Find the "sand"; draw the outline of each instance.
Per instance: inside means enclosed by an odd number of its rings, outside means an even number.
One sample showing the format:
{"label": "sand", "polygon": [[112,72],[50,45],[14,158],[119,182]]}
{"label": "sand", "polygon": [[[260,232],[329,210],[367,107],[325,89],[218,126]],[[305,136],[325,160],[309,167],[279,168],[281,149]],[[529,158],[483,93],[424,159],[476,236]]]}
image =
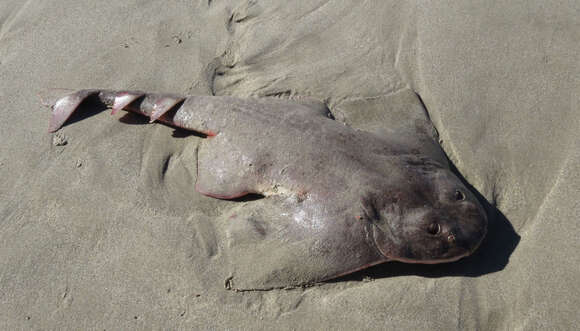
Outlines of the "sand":
{"label": "sand", "polygon": [[[148,1],[29,1],[5,0],[0,3],[0,98],[1,102],[0,143],[0,328],[5,329],[224,329],[473,329],[492,330],[575,329],[580,320],[576,307],[580,304],[579,256],[580,174],[580,61],[580,7],[577,3],[535,1],[502,3],[381,1],[344,3],[323,1],[175,1],[171,3]],[[354,117],[353,123],[365,128],[365,108],[379,109],[407,87],[419,93],[437,130],[446,154],[485,202],[491,218],[488,238],[474,256],[453,264],[419,267],[390,262],[339,280],[307,288],[237,293],[223,288],[228,271],[220,261],[221,250],[216,228],[225,212],[241,204],[208,198],[193,191],[198,136],[176,137],[172,128],[157,124],[143,125],[101,112],[71,124],[54,135],[47,133],[49,114],[37,97],[47,88],[91,88],[95,87],[210,95],[308,95],[327,102],[332,111]]]}

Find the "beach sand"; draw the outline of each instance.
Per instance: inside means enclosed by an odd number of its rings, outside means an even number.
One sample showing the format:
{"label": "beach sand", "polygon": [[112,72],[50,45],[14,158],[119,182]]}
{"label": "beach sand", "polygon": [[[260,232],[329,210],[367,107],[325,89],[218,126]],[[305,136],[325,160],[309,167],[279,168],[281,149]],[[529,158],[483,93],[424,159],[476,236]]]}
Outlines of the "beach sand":
{"label": "beach sand", "polygon": [[[347,4],[324,1],[177,1],[27,1],[5,0],[0,3],[0,323],[2,329],[375,329],[495,330],[576,329],[580,321],[580,239],[580,110],[580,7],[577,3],[533,1],[508,3],[364,1]],[[234,292],[223,287],[229,271],[222,263],[218,228],[224,214],[241,203],[208,198],[194,191],[196,153],[201,137],[176,135],[173,128],[158,124],[147,125],[132,116],[102,112],[83,117],[54,134],[47,133],[50,111],[41,105],[40,98],[48,88],[117,88],[186,94],[251,96],[286,95],[309,96],[326,101],[332,111],[356,117],[356,123],[365,126],[365,104],[387,109],[392,96],[409,87],[420,95],[450,160],[479,194],[490,215],[489,235],[473,256],[456,263],[426,266],[386,263],[344,278],[311,287],[286,290]],[[257,272],[268,266],[255,265]]]}

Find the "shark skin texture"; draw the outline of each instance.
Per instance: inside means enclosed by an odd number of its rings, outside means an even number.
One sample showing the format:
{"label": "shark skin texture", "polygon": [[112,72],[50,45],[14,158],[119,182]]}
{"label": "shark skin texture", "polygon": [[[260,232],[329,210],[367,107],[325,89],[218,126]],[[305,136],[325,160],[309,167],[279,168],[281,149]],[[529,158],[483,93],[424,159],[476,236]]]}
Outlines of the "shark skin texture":
{"label": "shark skin texture", "polygon": [[[388,261],[429,264],[451,262],[470,255],[477,249],[487,232],[487,215],[474,195],[451,170],[444,159],[435,157],[437,144],[418,146],[388,131],[362,131],[333,119],[324,103],[312,99],[240,98],[225,96],[184,96],[136,91],[80,90],[58,99],[51,107],[50,132],[59,130],[87,97],[97,98],[115,112],[127,110],[168,125],[200,133],[205,136],[198,152],[196,190],[201,194],[220,199],[235,199],[251,194],[263,195],[248,208],[241,206],[228,215],[225,241],[233,271],[225,287],[239,290],[298,286],[328,280]],[[257,264],[269,272],[255,273]]]}

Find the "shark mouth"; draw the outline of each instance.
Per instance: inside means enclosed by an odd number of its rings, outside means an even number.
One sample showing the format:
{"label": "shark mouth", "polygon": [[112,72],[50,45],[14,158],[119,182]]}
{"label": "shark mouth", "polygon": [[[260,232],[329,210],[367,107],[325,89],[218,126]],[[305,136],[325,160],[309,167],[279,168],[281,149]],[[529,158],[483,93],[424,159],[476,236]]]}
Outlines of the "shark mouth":
{"label": "shark mouth", "polygon": [[[436,258],[430,259],[417,259],[401,257],[396,257],[393,253],[399,251],[393,246],[397,245],[389,242],[387,238],[385,238],[384,232],[377,225],[373,224],[373,238],[374,244],[379,253],[384,257],[390,261],[396,261],[411,264],[432,264],[447,263],[454,262],[463,258],[470,255],[473,252],[467,249],[462,252],[449,257]],[[384,249],[390,246],[394,249]]]}

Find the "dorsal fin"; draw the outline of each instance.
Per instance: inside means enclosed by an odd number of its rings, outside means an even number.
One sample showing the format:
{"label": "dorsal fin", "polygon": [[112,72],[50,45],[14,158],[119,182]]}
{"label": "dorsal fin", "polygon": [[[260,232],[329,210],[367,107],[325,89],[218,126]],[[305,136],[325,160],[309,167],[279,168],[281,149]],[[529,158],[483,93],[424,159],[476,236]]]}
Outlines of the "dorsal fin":
{"label": "dorsal fin", "polygon": [[53,132],[57,131],[61,127],[77,108],[84,100],[91,96],[99,93],[99,90],[81,90],[58,99],[52,107],[52,115],[50,119],[49,126],[49,132]]}
{"label": "dorsal fin", "polygon": [[144,92],[136,91],[124,91],[122,92],[118,92],[115,97],[113,107],[112,105],[112,110],[111,114],[113,115],[133,102],[137,99],[141,97],[146,94]]}

